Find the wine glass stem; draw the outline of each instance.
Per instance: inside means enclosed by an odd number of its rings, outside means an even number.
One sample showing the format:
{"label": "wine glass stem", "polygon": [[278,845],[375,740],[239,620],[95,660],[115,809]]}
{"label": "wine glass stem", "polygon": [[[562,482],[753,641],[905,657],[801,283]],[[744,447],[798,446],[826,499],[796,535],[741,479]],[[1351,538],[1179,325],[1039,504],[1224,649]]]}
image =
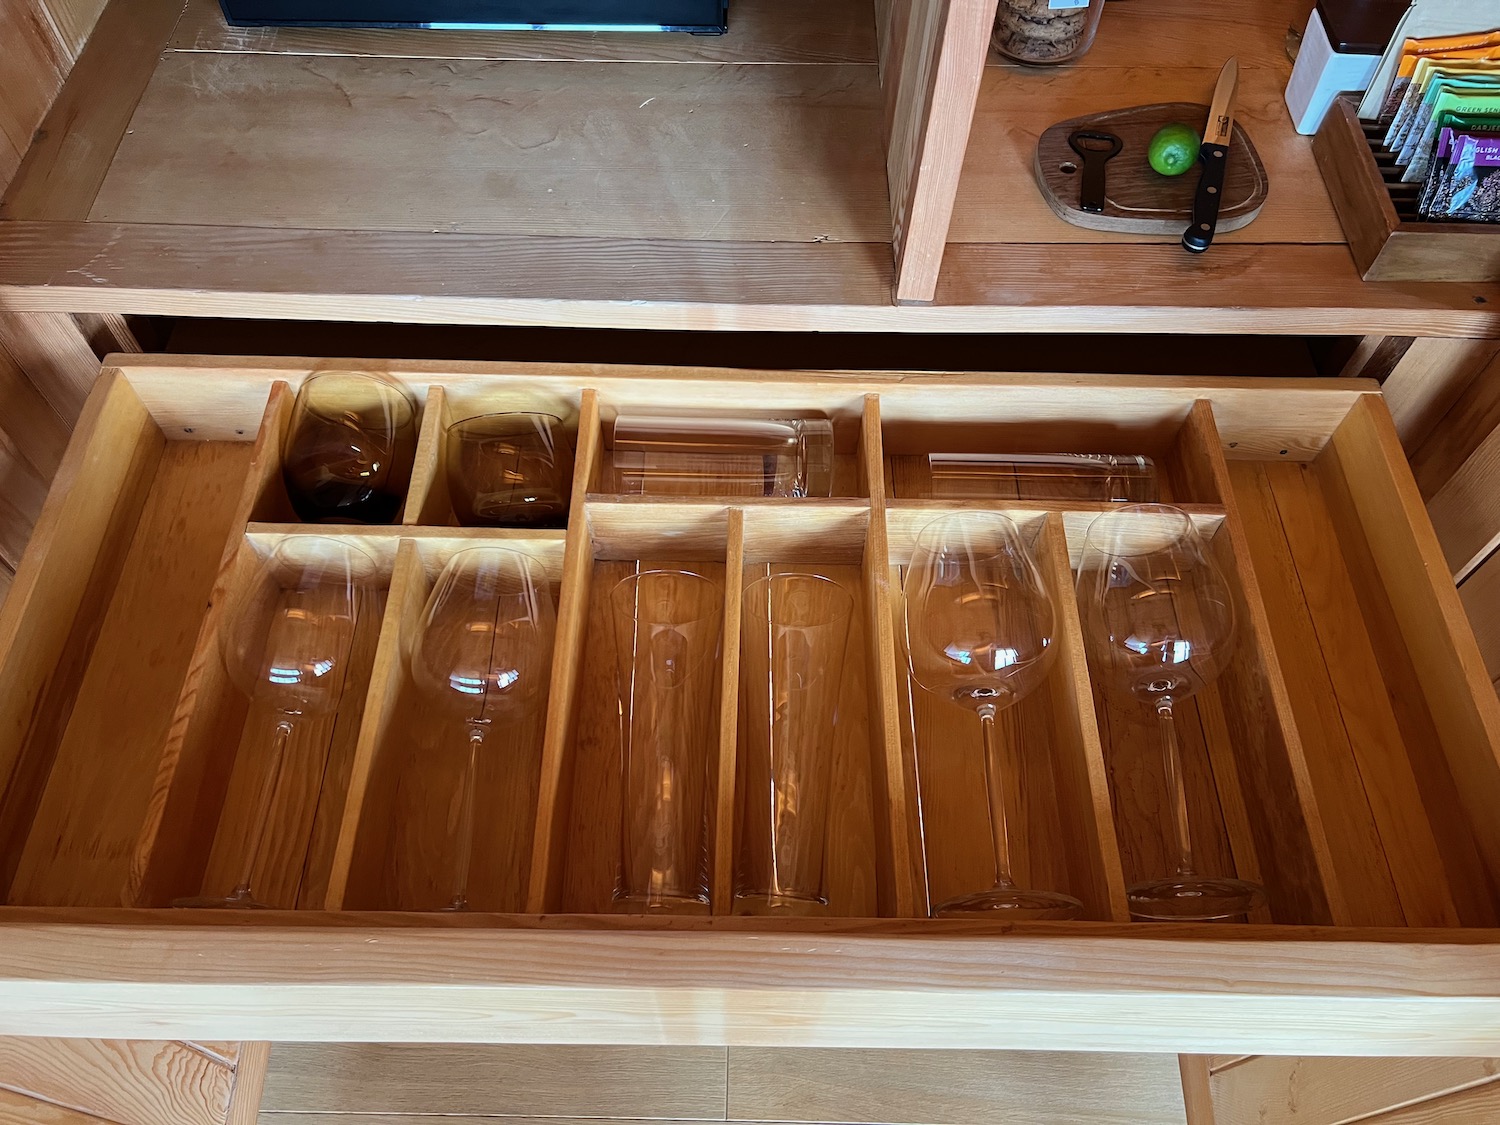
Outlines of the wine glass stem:
{"label": "wine glass stem", "polygon": [[1160,720],[1164,766],[1178,849],[1177,875],[1189,876],[1194,874],[1192,847],[1188,816],[1186,788],[1183,775],[1180,749],[1176,731],[1172,703],[1168,700],[1157,704],[1157,713]]}
{"label": "wine glass stem", "polygon": [[996,874],[995,888],[1000,889],[1012,887],[1011,854],[1007,820],[1005,787],[1013,772],[999,759],[1002,754],[1008,754],[1010,747],[1006,740],[997,740],[995,730],[996,709],[991,705],[980,710],[984,765]]}
{"label": "wine glass stem", "polygon": [[469,731],[469,750],[461,796],[461,806],[459,830],[459,855],[450,910],[467,910],[467,887],[472,859],[477,761],[484,738],[484,731],[476,726]]}
{"label": "wine glass stem", "polygon": [[264,778],[257,802],[253,846],[247,854],[241,877],[231,894],[230,898],[241,899],[251,897],[251,882],[264,842],[270,817],[280,786],[289,738],[293,728],[291,720],[284,718],[277,724],[273,740],[271,767]]}

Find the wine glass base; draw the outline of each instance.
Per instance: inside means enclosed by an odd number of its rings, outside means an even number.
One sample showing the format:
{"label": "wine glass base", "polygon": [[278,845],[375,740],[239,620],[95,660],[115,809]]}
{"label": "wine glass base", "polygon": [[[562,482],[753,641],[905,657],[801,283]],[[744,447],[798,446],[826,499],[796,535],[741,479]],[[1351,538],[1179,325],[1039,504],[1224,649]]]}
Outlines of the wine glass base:
{"label": "wine glass base", "polygon": [[212,896],[197,896],[174,899],[171,903],[172,908],[193,909],[225,909],[266,910],[273,909],[269,904],[261,902],[248,894],[244,895]]}
{"label": "wine glass base", "polygon": [[1247,881],[1224,877],[1176,876],[1149,881],[1132,887],[1126,893],[1132,917],[1146,920],[1169,921],[1209,921],[1244,915],[1264,902],[1264,891],[1259,885]]}
{"label": "wine glass base", "polygon": [[710,913],[710,904],[706,896],[632,895],[624,894],[615,896],[610,907],[613,913],[641,914],[706,915]]}
{"label": "wine glass base", "polygon": [[739,915],[798,917],[818,917],[828,914],[827,899],[820,897],[792,895],[784,893],[745,892],[736,894],[732,913]]}
{"label": "wine glass base", "polygon": [[1077,917],[1082,910],[1082,903],[1071,896],[1058,892],[1012,888],[995,888],[953,898],[938,905],[932,913],[937,917],[968,917],[983,915],[1015,921],[1067,920]]}

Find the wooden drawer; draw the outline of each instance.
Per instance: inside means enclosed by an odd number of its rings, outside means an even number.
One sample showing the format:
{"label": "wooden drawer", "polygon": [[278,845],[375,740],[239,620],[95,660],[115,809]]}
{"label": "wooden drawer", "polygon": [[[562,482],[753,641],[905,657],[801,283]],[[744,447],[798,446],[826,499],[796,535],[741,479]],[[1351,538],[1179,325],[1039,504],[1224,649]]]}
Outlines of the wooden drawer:
{"label": "wooden drawer", "polygon": [[[226,891],[246,854],[269,728],[229,684],[217,651],[226,600],[256,554],[308,527],[287,523],[279,450],[297,385],[310,371],[371,363],[132,357],[106,370],[91,397],[0,619],[0,927],[0,1034],[391,1041],[414,1040],[1200,1051],[1482,1054],[1500,1046],[1500,710],[1377,388],[1360,381],[801,373],[516,364],[379,363],[425,403],[422,439],[403,526],[315,529],[360,540],[383,568],[384,615],[367,617],[338,716],[299,731],[254,882],[276,909],[249,913],[170,910],[174,897]],[[1140,451],[1157,459],[1167,497],[1191,510],[1230,577],[1245,627],[1233,663],[1182,715],[1195,845],[1209,869],[1262,881],[1269,901],[1246,922],[1212,925],[1131,923],[1124,886],[1167,867],[1168,826],[1153,731],[1094,691],[1076,617],[1066,608],[1056,670],[1014,717],[1031,759],[1020,831],[1023,871],[1084,901],[1084,921],[1025,925],[927,918],[928,904],[981,877],[988,837],[964,758],[937,752],[973,734],[912,690],[897,642],[901,574],[916,532],[938,509],[998,505],[1032,534],[1053,588],[1065,595],[1094,502],[939,502],[907,498],[908,471],[927,450]],[[601,590],[635,560],[696,562],[726,586],[732,607],[747,565],[799,563],[839,576],[862,603],[844,690],[828,919],[739,918],[728,915],[734,788],[726,781],[714,793],[713,917],[660,919],[605,914],[614,871],[613,698],[601,649]],[[554,574],[559,630],[549,700],[531,761],[484,779],[489,829],[476,860],[472,915],[443,914],[449,762],[410,695],[402,652],[440,562],[463,544],[523,542]],[[834,420],[839,455],[833,499],[793,501],[618,498],[591,492],[613,412],[690,403],[718,410],[822,411]],[[566,532],[454,528],[436,460],[443,421],[457,411],[530,397],[562,404],[578,445],[573,506]],[[718,777],[733,779],[734,729],[719,735]],[[722,716],[734,716],[736,676],[724,674]],[[726,613],[724,653],[737,653],[737,613]]]}

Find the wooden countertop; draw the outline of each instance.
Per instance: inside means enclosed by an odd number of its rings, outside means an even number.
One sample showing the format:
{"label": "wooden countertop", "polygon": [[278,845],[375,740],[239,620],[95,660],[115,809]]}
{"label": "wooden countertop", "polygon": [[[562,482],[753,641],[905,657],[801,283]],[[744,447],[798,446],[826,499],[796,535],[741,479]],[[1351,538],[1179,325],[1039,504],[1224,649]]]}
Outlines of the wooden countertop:
{"label": "wooden countertop", "polygon": [[[993,62],[986,68],[935,303],[896,307],[875,13],[869,0],[735,0],[726,37],[227,28],[214,0],[113,0],[0,208],[0,309],[681,328],[1003,331],[1283,332],[1305,334],[1500,335],[1500,285],[1366,284],[1358,279],[1306,139],[1293,133],[1283,101],[1286,27],[1304,13],[1302,0],[1224,0],[1209,17],[1198,0],[1122,0],[1107,7],[1095,47],[1076,67],[1031,69]],[[1065,225],[1048,211],[1031,181],[1031,146],[1046,125],[1084,112],[1159,100],[1208,100],[1218,66],[1230,52],[1242,60],[1240,113],[1270,172],[1271,195],[1259,220],[1194,259],[1169,240],[1096,233]]]}

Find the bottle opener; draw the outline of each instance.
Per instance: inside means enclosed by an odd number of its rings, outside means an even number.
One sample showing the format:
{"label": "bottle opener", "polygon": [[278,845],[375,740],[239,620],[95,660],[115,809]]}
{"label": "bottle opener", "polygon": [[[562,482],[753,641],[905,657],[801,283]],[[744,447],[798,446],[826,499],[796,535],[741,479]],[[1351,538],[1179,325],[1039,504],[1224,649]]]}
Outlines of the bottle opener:
{"label": "bottle opener", "polygon": [[1074,130],[1068,139],[1069,145],[1082,161],[1082,174],[1080,190],[1080,208],[1086,212],[1099,213],[1103,211],[1105,201],[1106,175],[1106,163],[1121,151],[1123,143],[1120,137],[1111,133],[1088,129]]}

